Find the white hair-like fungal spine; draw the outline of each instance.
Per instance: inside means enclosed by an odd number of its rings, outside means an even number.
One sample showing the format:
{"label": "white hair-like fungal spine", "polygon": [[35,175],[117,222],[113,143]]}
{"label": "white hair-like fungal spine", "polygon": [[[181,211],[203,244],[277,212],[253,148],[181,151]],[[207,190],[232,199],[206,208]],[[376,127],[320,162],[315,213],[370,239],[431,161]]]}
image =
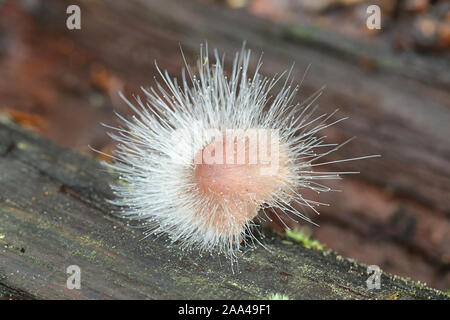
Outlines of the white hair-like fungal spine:
{"label": "white hair-like fungal spine", "polygon": [[[144,89],[145,101],[136,96],[136,106],[122,97],[137,115],[129,119],[119,116],[122,127],[109,127],[114,131],[108,134],[118,143],[112,157],[115,161],[106,164],[119,174],[121,182],[111,185],[116,197],[112,203],[123,208],[122,216],[143,221],[149,226],[146,235],[164,234],[184,248],[218,252],[233,257],[243,244],[254,240],[252,229],[256,215],[268,207],[287,212],[311,222],[302,212],[298,211],[298,206],[317,212],[316,207],[322,203],[305,199],[300,190],[307,188],[319,192],[333,191],[321,184],[322,180],[339,179],[340,175],[354,172],[326,172],[313,170],[317,166],[330,163],[320,163],[321,159],[345,144],[326,144],[323,137],[316,136],[320,131],[345,119],[329,122],[334,113],[314,116],[314,102],[321,95],[320,90],[301,105],[293,103],[298,87],[292,87],[289,74],[268,79],[260,74],[261,60],[253,73],[249,71],[250,51],[244,48],[236,54],[229,77],[224,70],[223,61],[214,49],[214,63],[209,60],[207,47],[201,46],[196,73],[186,64],[180,82],[158,69],[162,79],[154,88]],[[276,85],[282,86],[274,98],[269,95]],[[339,161],[353,160],[371,157],[366,156]]]}

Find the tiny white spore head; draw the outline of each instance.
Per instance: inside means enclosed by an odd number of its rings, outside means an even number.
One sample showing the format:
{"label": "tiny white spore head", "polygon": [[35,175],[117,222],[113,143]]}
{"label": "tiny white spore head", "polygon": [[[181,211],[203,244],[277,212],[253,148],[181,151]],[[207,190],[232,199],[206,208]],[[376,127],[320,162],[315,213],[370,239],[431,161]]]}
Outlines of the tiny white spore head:
{"label": "tiny white spore head", "polygon": [[[218,252],[232,257],[246,239],[254,239],[251,229],[258,212],[267,208],[292,214],[314,223],[296,208],[300,205],[317,212],[315,207],[321,203],[305,199],[300,191],[306,188],[319,192],[332,191],[319,182],[329,179],[338,179],[341,172],[313,171],[314,167],[325,164],[317,161],[346,144],[327,144],[316,134],[341,120],[328,123],[334,113],[313,117],[314,110],[311,106],[320,95],[320,90],[301,105],[293,103],[298,87],[292,87],[288,76],[283,75],[268,79],[260,74],[261,60],[253,73],[249,72],[250,51],[244,48],[236,54],[230,75],[227,76],[217,50],[214,50],[214,63],[209,62],[208,49],[202,46],[195,73],[186,63],[180,82],[158,68],[163,84],[157,82],[155,88],[142,89],[145,95],[145,102],[136,96],[137,107],[121,96],[136,114],[130,120],[118,115],[122,123],[121,127],[108,127],[115,131],[109,134],[118,143],[112,157],[115,161],[106,164],[120,175],[121,182],[111,185],[116,197],[112,203],[123,208],[123,216],[144,221],[150,226],[146,234],[164,234],[184,248]],[[279,82],[281,88],[273,98],[269,94]],[[361,157],[342,161],[366,158]]]}

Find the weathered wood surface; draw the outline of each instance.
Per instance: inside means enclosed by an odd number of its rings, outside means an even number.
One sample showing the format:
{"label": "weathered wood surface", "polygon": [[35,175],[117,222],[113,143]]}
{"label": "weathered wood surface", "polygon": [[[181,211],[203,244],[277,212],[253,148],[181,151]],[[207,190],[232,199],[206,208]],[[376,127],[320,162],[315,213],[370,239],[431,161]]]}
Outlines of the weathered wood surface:
{"label": "weathered wood surface", "polygon": [[[96,160],[55,145],[4,120],[0,124],[0,298],[43,299],[171,299],[175,298],[194,299],[263,299],[274,293],[286,294],[293,299],[393,299],[448,299],[444,293],[403,279],[382,274],[380,290],[367,290],[366,285],[367,274],[364,266],[341,257],[332,252],[309,249],[268,233],[263,241],[271,252],[261,247],[245,251],[239,259],[239,271],[233,274],[228,261],[214,257],[201,257],[197,254],[183,252],[175,247],[169,247],[163,238],[141,240],[141,231],[131,227],[111,214],[112,209],[106,201],[111,195],[108,184],[114,178],[104,170]],[[77,264],[81,269],[81,290],[66,289],[66,267]]]}
{"label": "weathered wood surface", "polygon": [[[35,2],[37,6],[30,10],[33,21],[26,20],[25,27],[6,15],[3,29],[15,31],[22,42],[16,43],[14,37],[7,37],[0,49],[3,56],[11,55],[11,59],[1,67],[0,96],[4,105],[20,108],[27,104],[32,111],[38,106],[46,108],[44,113],[54,130],[51,135],[59,142],[81,148],[89,143],[99,148],[106,145],[105,139],[100,143],[98,121],[113,123],[113,107],[124,113],[129,111],[117,100],[117,90],[125,86],[128,92],[138,92],[141,85],[152,85],[156,71],[153,64],[155,59],[174,76],[179,76],[182,63],[178,47],[181,42],[189,62],[193,62],[198,54],[199,43],[205,40],[227,54],[227,63],[245,39],[254,53],[264,52],[264,74],[271,75],[289,68],[294,61],[297,73],[296,82],[300,81],[307,66],[312,66],[302,86],[301,99],[324,85],[328,87],[319,102],[321,111],[330,112],[339,107],[339,116],[350,116],[349,120],[324,132],[330,142],[341,141],[353,136],[358,137],[351,145],[340,150],[336,157],[350,157],[365,154],[382,154],[381,159],[339,165],[338,170],[361,171],[360,175],[349,178],[334,187],[345,191],[339,194],[322,195],[321,201],[332,204],[323,210],[313,236],[340,252],[429,283],[434,287],[448,289],[450,285],[450,146],[448,142],[450,117],[449,56],[419,56],[411,52],[396,54],[388,50],[350,41],[309,26],[281,26],[252,16],[241,10],[231,10],[213,5],[208,1],[158,0],[134,0],[76,1],[46,0]],[[67,4],[79,3],[82,11],[82,31],[69,31],[65,26]],[[100,66],[118,86],[104,86],[92,76]],[[101,94],[105,102],[99,107],[93,104]],[[25,47],[24,54],[13,50]],[[74,120],[62,122],[61,117]]]}

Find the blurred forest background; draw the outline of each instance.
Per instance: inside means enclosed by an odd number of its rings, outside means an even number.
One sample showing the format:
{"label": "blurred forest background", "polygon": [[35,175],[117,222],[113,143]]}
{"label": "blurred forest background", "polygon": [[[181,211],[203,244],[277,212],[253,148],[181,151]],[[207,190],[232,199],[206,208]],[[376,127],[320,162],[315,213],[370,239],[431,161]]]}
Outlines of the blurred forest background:
{"label": "blurred forest background", "polygon": [[[320,228],[303,223],[294,226],[341,254],[368,264],[377,264],[385,271],[419,280],[439,289],[450,290],[450,2],[443,0],[201,0],[72,0],[0,0],[0,113],[57,143],[97,158],[87,145],[109,153],[113,146],[100,122],[115,125],[114,110],[126,115],[132,111],[118,98],[118,91],[140,94],[140,87],[153,85],[156,72],[154,61],[174,76],[179,76],[183,63],[179,48],[181,43],[189,63],[195,63],[200,43],[207,40],[211,48],[216,47],[226,55],[227,64],[245,40],[254,53],[254,66],[260,53],[264,52],[263,73],[270,76],[287,69],[295,62],[296,81],[300,83],[307,66],[312,64],[297,98],[302,100],[324,85],[328,86],[319,101],[319,112],[331,112],[340,107],[337,117],[350,117],[343,124],[326,129],[327,141],[334,143],[356,136],[356,140],[326,159],[381,154],[382,158],[334,165],[332,169],[362,172],[329,185],[344,192],[321,195],[321,201],[331,205],[321,209],[321,215],[314,218]],[[366,26],[367,6],[374,3],[381,7],[381,30],[369,30]],[[68,30],[66,9],[72,3],[81,7],[81,30]],[[280,223],[272,227],[282,230]]]}

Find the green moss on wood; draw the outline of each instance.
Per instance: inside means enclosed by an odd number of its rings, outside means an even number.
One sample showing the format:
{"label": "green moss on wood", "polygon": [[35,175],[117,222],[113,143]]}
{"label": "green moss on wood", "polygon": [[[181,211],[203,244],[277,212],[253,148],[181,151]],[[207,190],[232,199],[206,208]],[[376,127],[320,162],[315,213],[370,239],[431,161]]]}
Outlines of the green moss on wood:
{"label": "green moss on wood", "polygon": [[319,250],[323,250],[325,246],[325,245],[316,240],[312,239],[300,230],[292,230],[286,229],[285,231],[285,235],[286,237],[295,241],[301,243],[307,248],[311,248]]}
{"label": "green moss on wood", "polygon": [[274,294],[269,295],[268,300],[291,300],[288,295],[286,295],[278,293],[274,293]]}

